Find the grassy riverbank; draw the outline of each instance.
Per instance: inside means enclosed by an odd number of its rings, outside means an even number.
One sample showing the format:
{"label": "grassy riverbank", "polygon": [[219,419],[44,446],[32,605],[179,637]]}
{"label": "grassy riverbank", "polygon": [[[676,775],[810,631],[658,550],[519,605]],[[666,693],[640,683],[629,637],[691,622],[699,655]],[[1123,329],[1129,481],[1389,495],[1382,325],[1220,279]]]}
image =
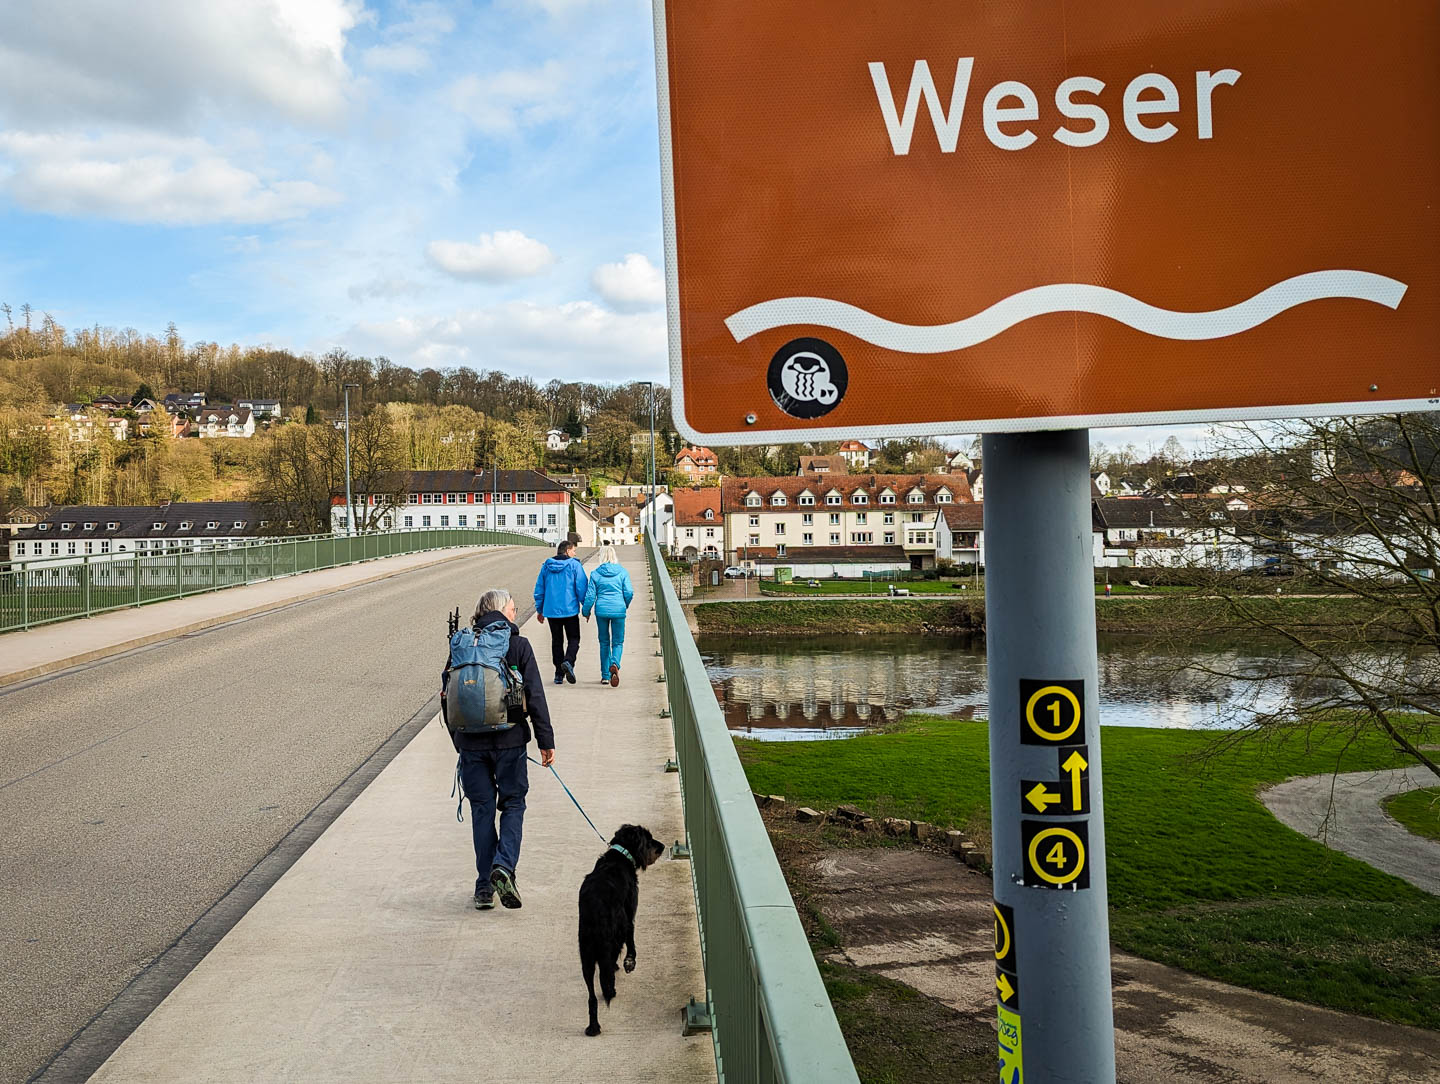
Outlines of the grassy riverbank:
{"label": "grassy riverbank", "polygon": [[[753,633],[807,635],[822,633],[884,633],[937,634],[984,631],[984,598],[922,597],[915,598],[837,599],[812,598],[742,602],[702,603],[696,607],[696,617],[701,633]],[[1225,599],[1173,592],[1162,597],[1096,598],[1097,631],[1105,632],[1164,633],[1182,638],[1187,631],[1202,630],[1206,637],[1233,632],[1253,632],[1254,626],[1235,619]],[[1295,627],[1354,626],[1365,621],[1382,622],[1386,611],[1370,601],[1348,597],[1293,597],[1281,595],[1249,597],[1244,604],[1263,619]]]}
{"label": "grassy riverbank", "polygon": [[[1293,832],[1274,819],[1256,797],[1261,786],[1296,775],[1390,767],[1400,763],[1385,741],[1369,737],[1347,745],[1339,734],[1247,745],[1207,760],[1213,733],[1107,727],[1102,731],[1112,933],[1116,946],[1212,978],[1328,1007],[1414,1025],[1440,1029],[1440,900]],[[753,789],[819,807],[852,802],[878,814],[916,817],[953,826],[989,825],[987,729],[983,724],[917,717],[896,732],[831,743],[739,743]]]}
{"label": "grassy riverbank", "polygon": [[1430,839],[1440,841],[1440,786],[1405,792],[1387,799],[1383,804],[1386,812],[1412,832]]}

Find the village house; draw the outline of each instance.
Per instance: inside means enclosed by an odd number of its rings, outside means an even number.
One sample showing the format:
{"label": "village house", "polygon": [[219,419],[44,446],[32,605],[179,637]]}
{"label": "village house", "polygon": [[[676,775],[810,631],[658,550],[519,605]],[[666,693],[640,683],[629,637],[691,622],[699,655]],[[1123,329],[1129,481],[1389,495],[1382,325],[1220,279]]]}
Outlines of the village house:
{"label": "village house", "polygon": [[953,537],[944,509],[973,499],[967,482],[955,475],[863,475],[833,474],[777,478],[729,478],[721,485],[727,561],[763,572],[782,564],[793,569],[794,576],[860,575],[869,572],[929,569],[942,559],[953,559]]}
{"label": "village house", "polygon": [[706,447],[693,447],[685,446],[675,456],[674,470],[685,475],[693,482],[717,474],[719,470],[718,459],[713,451]]}
{"label": "village house", "polygon": [[261,420],[268,421],[280,418],[282,413],[280,401],[275,399],[240,398],[236,400],[236,407],[249,409],[257,421]]}
{"label": "village house", "polygon": [[167,394],[163,400],[163,406],[167,413],[194,412],[199,410],[207,405],[207,398],[205,392],[177,392]]}
{"label": "village house", "polygon": [[204,440],[224,437],[246,439],[252,437],[255,431],[255,420],[250,408],[223,406],[202,407],[194,416],[192,434]]}
{"label": "village house", "polygon": [[672,555],[686,560],[709,559],[721,560],[725,551],[724,518],[721,509],[721,489],[716,487],[695,487],[674,490],[674,537],[670,551]]}
{"label": "village house", "polygon": [[546,447],[548,451],[557,452],[562,452],[568,449],[572,442],[570,437],[563,429],[553,428],[546,431]]}
{"label": "village house", "polygon": [[872,450],[863,442],[856,440],[845,440],[840,443],[838,453],[845,461],[850,472],[859,473],[869,470],[872,457]]}
{"label": "village house", "polygon": [[849,473],[847,460],[838,454],[832,456],[800,455],[797,476],[803,476],[809,474],[821,475],[826,474],[845,474]]}
{"label": "village house", "polygon": [[[570,492],[553,479],[533,470],[436,470],[426,471],[390,472],[380,477],[373,493],[354,486],[357,510],[356,525],[361,531],[399,531],[444,528],[488,529],[528,534],[554,544],[569,534]],[[344,491],[332,495],[332,527],[336,534],[348,533],[349,525]]]}

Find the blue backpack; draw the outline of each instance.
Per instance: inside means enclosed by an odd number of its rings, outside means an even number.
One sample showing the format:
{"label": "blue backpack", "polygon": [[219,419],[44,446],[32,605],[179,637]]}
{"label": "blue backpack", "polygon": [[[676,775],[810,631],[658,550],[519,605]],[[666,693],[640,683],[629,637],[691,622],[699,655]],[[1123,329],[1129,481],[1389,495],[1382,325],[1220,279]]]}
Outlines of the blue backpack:
{"label": "blue backpack", "polygon": [[445,696],[446,706],[445,721],[452,734],[479,734],[506,731],[514,725],[509,716],[510,707],[523,707],[523,688],[518,676],[507,665],[505,659],[511,636],[508,622],[501,620],[479,629],[469,627],[457,629],[450,637]]}

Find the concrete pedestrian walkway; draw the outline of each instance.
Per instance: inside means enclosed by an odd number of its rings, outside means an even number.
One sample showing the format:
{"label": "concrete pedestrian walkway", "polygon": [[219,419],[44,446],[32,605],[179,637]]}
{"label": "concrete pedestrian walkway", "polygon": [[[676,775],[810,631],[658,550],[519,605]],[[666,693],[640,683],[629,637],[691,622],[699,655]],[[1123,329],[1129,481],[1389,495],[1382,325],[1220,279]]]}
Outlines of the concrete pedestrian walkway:
{"label": "concrete pedestrian walkway", "polygon": [[493,547],[462,547],[393,556],[246,585],[56,623],[0,635],[0,686],[25,681],[77,665],[350,587],[362,585],[424,567],[493,551]]}
{"label": "concrete pedestrian walkway", "polygon": [[[576,898],[580,882],[604,848],[551,774],[532,764],[519,881],[524,908],[476,912],[471,901],[475,873],[470,823],[457,824],[450,789],[456,756],[439,720],[433,720],[99,1069],[93,1081],[518,1082],[700,1082],[716,1080],[711,1038],[681,1035],[681,1006],[705,992],[689,864],[665,859],[640,875],[636,972],[618,977],[618,999],[601,1013],[602,1036],[585,1038],[586,996],[576,945]],[[638,548],[623,558],[636,586],[620,688],[601,686],[593,623],[584,624],[578,685],[546,686],[556,733],[557,769],[607,837],[622,822],[641,823],[666,842],[684,836],[677,776],[663,771],[674,751],[669,722],[657,716],[662,703],[647,583]],[[545,674],[549,672],[549,631],[532,620],[525,628]]]}
{"label": "concrete pedestrian walkway", "polygon": [[1284,824],[1331,847],[1411,883],[1429,893],[1440,896],[1440,843],[1416,835],[1388,816],[1379,803],[1390,795],[1434,785],[1434,776],[1420,767],[1302,777],[1269,788],[1260,794],[1262,802]]}

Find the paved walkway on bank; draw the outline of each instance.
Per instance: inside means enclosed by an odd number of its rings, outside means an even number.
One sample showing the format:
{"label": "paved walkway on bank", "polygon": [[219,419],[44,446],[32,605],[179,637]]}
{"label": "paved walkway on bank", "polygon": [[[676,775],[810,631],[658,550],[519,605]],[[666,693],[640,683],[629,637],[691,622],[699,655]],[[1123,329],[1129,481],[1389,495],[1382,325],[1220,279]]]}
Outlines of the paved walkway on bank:
{"label": "paved walkway on bank", "polygon": [[[519,880],[524,908],[477,913],[471,902],[475,875],[470,823],[458,824],[449,791],[456,756],[438,718],[431,722],[94,1074],[93,1081],[253,1082],[606,1081],[704,1082],[716,1079],[710,1036],[681,1036],[681,1006],[704,990],[689,864],[665,859],[640,875],[636,973],[619,975],[617,1000],[601,1010],[602,1036],[585,1038],[586,998],[576,947],[576,893],[603,848],[550,773],[532,765]],[[634,821],[667,842],[683,836],[678,777],[662,770],[673,749],[669,721],[658,717],[662,701],[646,578],[638,549],[621,550],[636,585],[620,689],[600,685],[594,622],[583,625],[579,685],[546,686],[557,735],[557,769],[604,833]],[[547,672],[549,631],[532,620],[524,628]]]}
{"label": "paved walkway on bank", "polygon": [[1440,895],[1440,843],[1413,833],[1387,815],[1379,803],[1393,794],[1435,785],[1435,777],[1423,768],[1410,767],[1385,771],[1347,773],[1334,776],[1327,774],[1292,779],[1262,791],[1261,800],[1282,823],[1337,850],[1410,882],[1430,894]]}
{"label": "paved walkway on bank", "polygon": [[74,666],[332,592],[384,579],[404,572],[470,556],[488,547],[460,547],[379,558],[351,565],[288,576],[260,583],[223,589],[157,603],[0,634],[0,686],[25,681]]}

